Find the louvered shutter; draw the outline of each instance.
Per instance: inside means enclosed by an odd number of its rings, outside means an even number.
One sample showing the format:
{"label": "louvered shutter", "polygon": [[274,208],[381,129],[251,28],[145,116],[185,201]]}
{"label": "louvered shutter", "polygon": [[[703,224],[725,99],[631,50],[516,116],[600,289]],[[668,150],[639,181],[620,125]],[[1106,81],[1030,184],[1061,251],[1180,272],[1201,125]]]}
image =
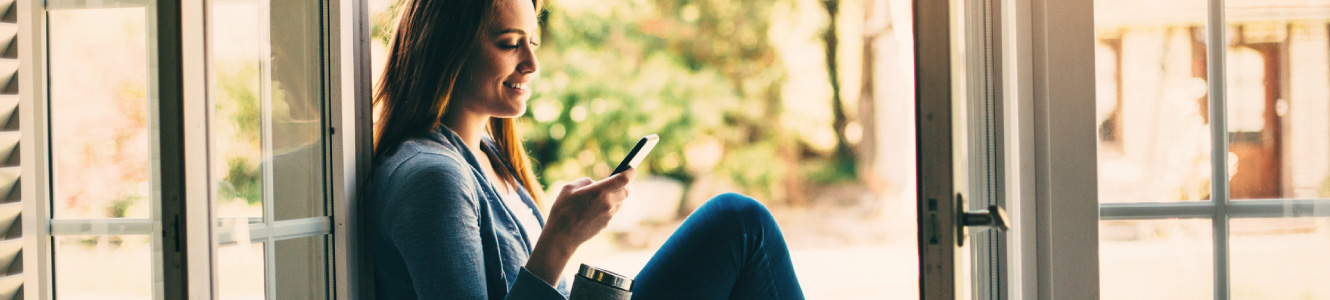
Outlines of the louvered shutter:
{"label": "louvered shutter", "polygon": [[0,18],[0,54],[0,299],[22,299],[23,270],[22,253],[23,243],[21,213],[23,207],[19,182],[21,171],[18,145],[22,134],[19,130],[18,108],[19,104],[18,67],[18,42],[17,5],[14,0],[0,0],[0,11],[4,11]]}

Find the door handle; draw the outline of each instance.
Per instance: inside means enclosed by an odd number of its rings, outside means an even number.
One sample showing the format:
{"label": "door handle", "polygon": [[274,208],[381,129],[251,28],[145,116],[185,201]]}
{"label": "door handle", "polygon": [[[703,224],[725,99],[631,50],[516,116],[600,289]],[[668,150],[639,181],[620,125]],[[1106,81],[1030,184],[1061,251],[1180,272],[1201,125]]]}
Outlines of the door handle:
{"label": "door handle", "polygon": [[1001,206],[995,205],[990,205],[985,209],[970,211],[965,211],[966,204],[962,195],[958,193],[956,196],[957,206],[957,220],[959,227],[957,231],[957,245],[962,246],[967,238],[970,227],[974,227],[979,230],[986,229],[992,229],[998,232],[1005,232],[1010,228],[1009,217],[1005,210]]}

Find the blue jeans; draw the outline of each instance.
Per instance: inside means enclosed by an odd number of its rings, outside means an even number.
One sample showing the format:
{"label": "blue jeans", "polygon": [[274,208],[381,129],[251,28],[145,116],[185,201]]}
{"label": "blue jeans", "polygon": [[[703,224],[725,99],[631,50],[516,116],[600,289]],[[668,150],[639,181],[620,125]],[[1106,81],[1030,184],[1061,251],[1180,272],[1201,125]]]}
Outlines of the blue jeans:
{"label": "blue jeans", "polygon": [[803,293],[795,274],[783,235],[768,210],[759,202],[740,194],[723,194],[711,199],[688,217],[637,275],[633,288],[633,299],[803,299]]}

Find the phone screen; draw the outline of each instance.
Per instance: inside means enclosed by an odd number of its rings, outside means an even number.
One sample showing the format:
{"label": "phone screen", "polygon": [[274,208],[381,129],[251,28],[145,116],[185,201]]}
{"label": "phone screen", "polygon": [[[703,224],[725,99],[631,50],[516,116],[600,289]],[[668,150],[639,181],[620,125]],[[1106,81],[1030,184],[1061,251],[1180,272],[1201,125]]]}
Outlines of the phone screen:
{"label": "phone screen", "polygon": [[651,134],[641,138],[631,151],[627,155],[614,171],[611,175],[612,176],[628,169],[637,167],[643,160],[648,153],[654,148],[660,138],[655,134]]}

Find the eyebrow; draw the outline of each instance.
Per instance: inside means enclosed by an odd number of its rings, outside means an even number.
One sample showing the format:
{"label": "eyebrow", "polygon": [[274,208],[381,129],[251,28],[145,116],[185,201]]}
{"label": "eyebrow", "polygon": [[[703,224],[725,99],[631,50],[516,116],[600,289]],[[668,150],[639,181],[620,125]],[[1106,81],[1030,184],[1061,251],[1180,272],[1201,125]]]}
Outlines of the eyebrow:
{"label": "eyebrow", "polygon": [[513,28],[509,28],[498,32],[493,35],[496,36],[512,33],[515,33],[523,35],[527,34],[525,30]]}
{"label": "eyebrow", "polygon": [[[504,29],[492,35],[496,38],[503,35],[512,33],[519,34],[523,36],[529,36],[529,34],[524,30],[516,28],[511,28],[507,29]],[[532,36],[531,38],[534,40],[538,38]],[[540,43],[537,41],[532,41],[538,44]]]}

